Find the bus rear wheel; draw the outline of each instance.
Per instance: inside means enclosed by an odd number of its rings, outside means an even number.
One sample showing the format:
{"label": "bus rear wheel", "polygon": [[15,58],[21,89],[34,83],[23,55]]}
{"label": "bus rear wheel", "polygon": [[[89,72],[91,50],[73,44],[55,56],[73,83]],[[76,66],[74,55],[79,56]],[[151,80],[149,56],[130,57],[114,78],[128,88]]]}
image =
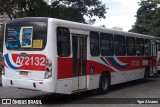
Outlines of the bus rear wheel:
{"label": "bus rear wheel", "polygon": [[100,77],[99,87],[97,91],[98,91],[98,94],[106,94],[107,93],[110,86],[110,75],[109,75],[106,73],[102,73]]}
{"label": "bus rear wheel", "polygon": [[144,74],[143,82],[146,82],[148,77],[150,77],[150,69],[148,68],[146,68]]}

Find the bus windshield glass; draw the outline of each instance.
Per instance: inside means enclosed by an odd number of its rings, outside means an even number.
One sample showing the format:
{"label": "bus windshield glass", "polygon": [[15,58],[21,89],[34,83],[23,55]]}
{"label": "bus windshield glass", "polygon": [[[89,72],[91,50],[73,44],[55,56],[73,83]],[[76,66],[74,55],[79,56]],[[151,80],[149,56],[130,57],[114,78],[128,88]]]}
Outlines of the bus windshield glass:
{"label": "bus windshield glass", "polygon": [[43,50],[45,47],[47,40],[47,23],[45,22],[29,22],[25,21],[27,22],[20,22],[10,23],[6,25],[5,38],[5,44],[7,49],[10,50],[17,50],[21,51],[25,50],[26,52],[26,50],[30,51],[39,50]]}

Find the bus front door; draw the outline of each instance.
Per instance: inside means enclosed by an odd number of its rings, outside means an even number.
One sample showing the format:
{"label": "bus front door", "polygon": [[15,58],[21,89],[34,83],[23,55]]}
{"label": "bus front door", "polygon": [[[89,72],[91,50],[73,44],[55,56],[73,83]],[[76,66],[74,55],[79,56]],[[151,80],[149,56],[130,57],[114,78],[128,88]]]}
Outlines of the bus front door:
{"label": "bus front door", "polygon": [[73,73],[72,88],[73,93],[74,91],[78,91],[85,90],[86,88],[87,83],[86,72],[86,68],[87,52],[87,38],[86,36],[74,35],[72,37],[72,43],[73,59]]}
{"label": "bus front door", "polygon": [[151,50],[152,61],[152,65],[151,74],[156,74],[157,72],[157,48],[156,44],[151,44],[151,48],[152,52]]}

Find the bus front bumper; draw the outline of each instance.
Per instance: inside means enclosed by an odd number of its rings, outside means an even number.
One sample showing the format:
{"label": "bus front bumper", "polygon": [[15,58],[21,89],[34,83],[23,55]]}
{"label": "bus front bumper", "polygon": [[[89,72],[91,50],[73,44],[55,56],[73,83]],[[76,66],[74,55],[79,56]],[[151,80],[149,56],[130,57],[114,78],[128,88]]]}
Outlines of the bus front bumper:
{"label": "bus front bumper", "polygon": [[35,90],[39,90],[47,92],[55,92],[54,83],[55,83],[53,78],[47,79],[42,80],[44,81],[30,80],[20,79],[8,78],[3,75],[2,76],[2,84],[5,88],[7,86],[21,88]]}

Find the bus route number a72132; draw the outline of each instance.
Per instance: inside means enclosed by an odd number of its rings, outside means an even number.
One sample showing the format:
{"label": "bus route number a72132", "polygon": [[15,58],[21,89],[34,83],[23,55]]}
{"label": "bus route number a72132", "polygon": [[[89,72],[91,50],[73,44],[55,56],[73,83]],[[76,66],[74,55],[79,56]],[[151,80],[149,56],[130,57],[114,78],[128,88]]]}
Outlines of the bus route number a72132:
{"label": "bus route number a72132", "polygon": [[35,70],[44,71],[45,70],[46,60],[46,56],[41,54],[12,54],[13,61],[15,64],[15,65],[19,66],[19,69],[30,70]]}

